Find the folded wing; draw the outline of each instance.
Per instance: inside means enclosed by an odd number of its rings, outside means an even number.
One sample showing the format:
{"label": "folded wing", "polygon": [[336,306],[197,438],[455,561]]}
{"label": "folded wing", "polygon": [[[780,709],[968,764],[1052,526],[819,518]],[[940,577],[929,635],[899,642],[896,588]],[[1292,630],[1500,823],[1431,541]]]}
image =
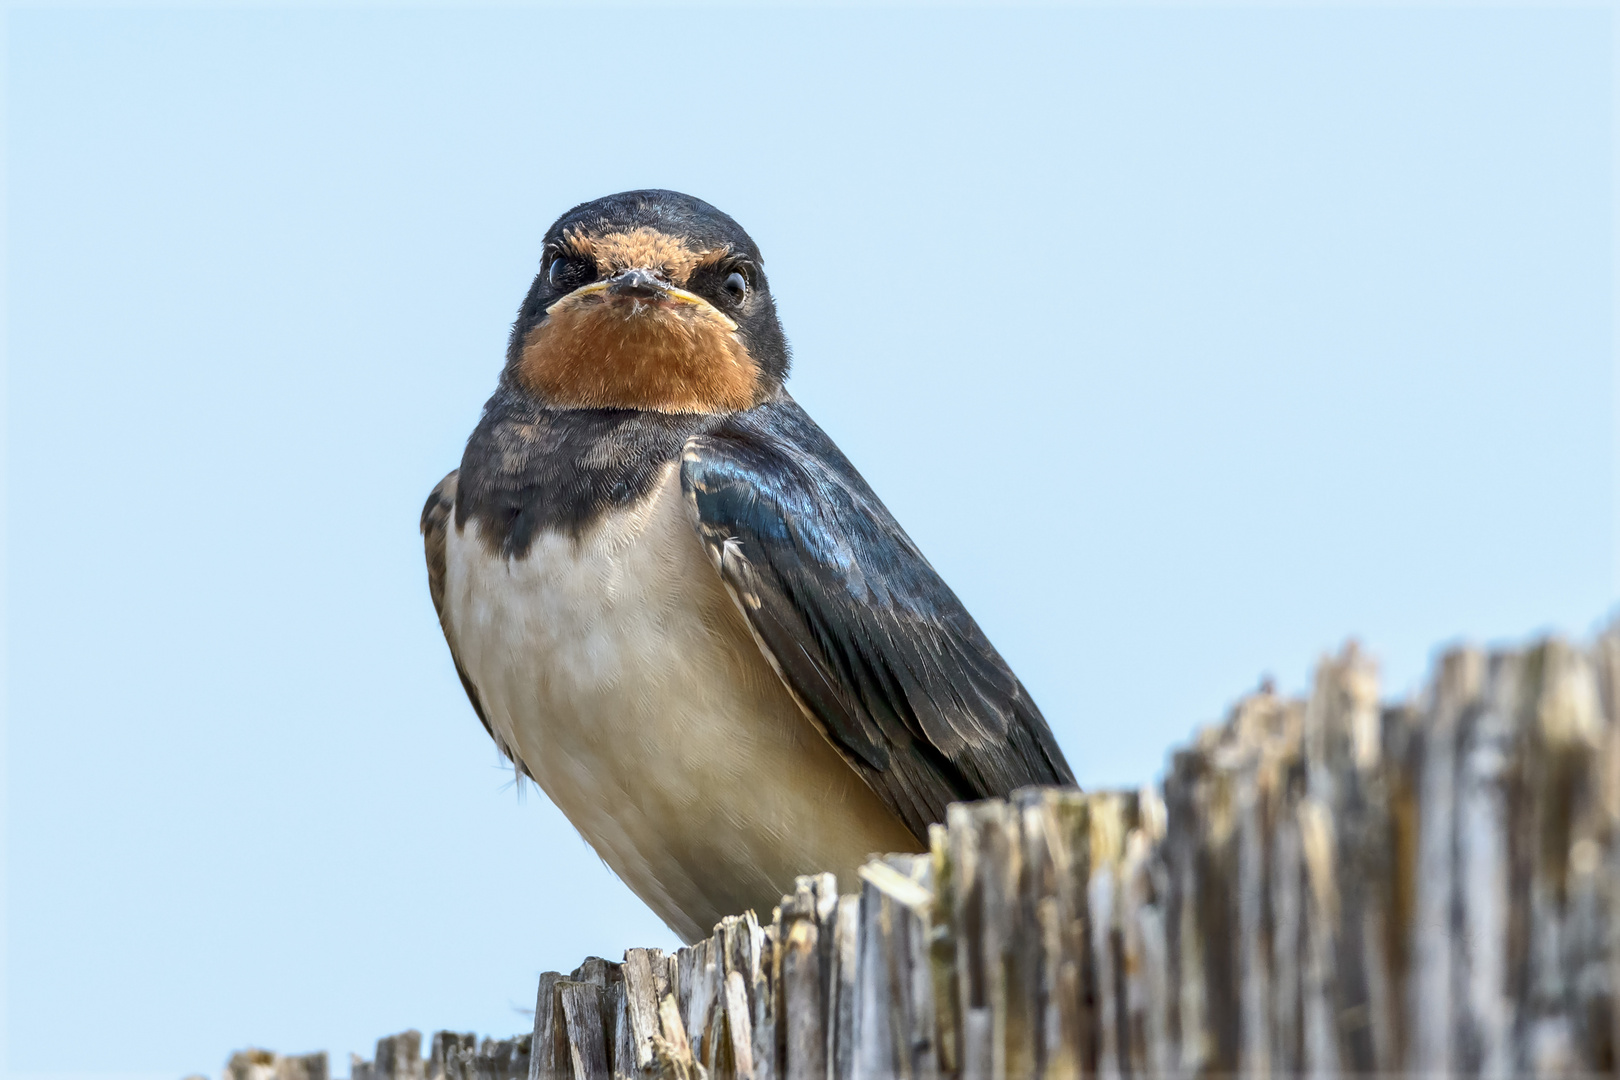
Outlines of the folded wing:
{"label": "folded wing", "polygon": [[753,630],[756,640],[802,708],[888,806],[923,840],[930,822],[941,822],[948,802],[1004,795],[1028,784],[1073,784],[1073,776],[1044,719],[1026,691],[962,605],[830,439],[789,399],[733,417],[716,431],[687,441],[682,464],[683,490],[697,534]]}

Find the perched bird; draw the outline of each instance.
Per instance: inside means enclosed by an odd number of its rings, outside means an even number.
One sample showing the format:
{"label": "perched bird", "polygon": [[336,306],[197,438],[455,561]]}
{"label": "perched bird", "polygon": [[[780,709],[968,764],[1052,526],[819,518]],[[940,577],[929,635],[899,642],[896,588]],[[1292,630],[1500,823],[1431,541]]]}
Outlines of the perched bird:
{"label": "perched bird", "polygon": [[433,602],[471,705],[503,753],[542,788],[618,876],[689,944],[729,913],[770,910],[799,874],[831,870],[847,883],[870,852],[926,850],[926,829],[955,801],[1003,795],[1024,784],[1073,784],[1072,773],[1030,696],[958,600],[842,453],[783,388],[790,357],[755,242],[728,216],[695,197],[650,189],[609,196],[568,210],[546,233],[542,264],[513,327],[503,372],[460,463],[430,494],[421,519]]}

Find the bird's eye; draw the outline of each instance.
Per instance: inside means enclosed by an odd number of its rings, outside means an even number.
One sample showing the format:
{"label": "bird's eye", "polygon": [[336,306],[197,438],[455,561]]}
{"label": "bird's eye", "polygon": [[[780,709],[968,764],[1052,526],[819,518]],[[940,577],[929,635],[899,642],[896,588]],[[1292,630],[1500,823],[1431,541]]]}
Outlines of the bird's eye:
{"label": "bird's eye", "polygon": [[581,268],[577,260],[564,256],[559,255],[553,259],[548,268],[548,282],[554,287],[561,287],[571,284],[579,278],[579,272]]}
{"label": "bird's eye", "polygon": [[734,302],[740,302],[746,297],[748,290],[748,281],[740,271],[733,271],[727,276],[722,285],[723,289]]}

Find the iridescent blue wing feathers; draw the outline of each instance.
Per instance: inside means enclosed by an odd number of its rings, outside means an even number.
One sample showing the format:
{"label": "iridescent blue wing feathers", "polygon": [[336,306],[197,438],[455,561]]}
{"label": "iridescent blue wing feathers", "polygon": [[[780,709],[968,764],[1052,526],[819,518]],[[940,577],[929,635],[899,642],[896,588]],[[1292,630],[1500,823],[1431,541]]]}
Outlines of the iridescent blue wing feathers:
{"label": "iridescent blue wing feathers", "polygon": [[920,841],[950,802],[996,796],[1028,784],[1073,784],[1072,773],[1029,695],[957,599],[830,439],[786,397],[723,422],[716,430],[687,441],[682,467],[683,488],[698,536],[746,616],[761,647],[806,712]]}

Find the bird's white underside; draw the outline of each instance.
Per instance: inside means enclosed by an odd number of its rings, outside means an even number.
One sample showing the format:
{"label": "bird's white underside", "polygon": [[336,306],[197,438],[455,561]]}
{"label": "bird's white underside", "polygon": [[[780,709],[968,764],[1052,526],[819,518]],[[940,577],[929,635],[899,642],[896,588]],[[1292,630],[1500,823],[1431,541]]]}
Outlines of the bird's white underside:
{"label": "bird's white underside", "polygon": [[460,662],[475,686],[494,732],[523,762],[547,794],[615,872],[688,943],[706,935],[720,917],[752,908],[765,914],[801,873],[831,870],[847,883],[868,853],[914,849],[915,840],[804,716],[764,656],[692,529],[683,501],[676,464],[643,501],[610,515],[579,540],[555,533],[541,534],[521,560],[493,556],[476,535],[476,523],[448,531],[445,609]]}

